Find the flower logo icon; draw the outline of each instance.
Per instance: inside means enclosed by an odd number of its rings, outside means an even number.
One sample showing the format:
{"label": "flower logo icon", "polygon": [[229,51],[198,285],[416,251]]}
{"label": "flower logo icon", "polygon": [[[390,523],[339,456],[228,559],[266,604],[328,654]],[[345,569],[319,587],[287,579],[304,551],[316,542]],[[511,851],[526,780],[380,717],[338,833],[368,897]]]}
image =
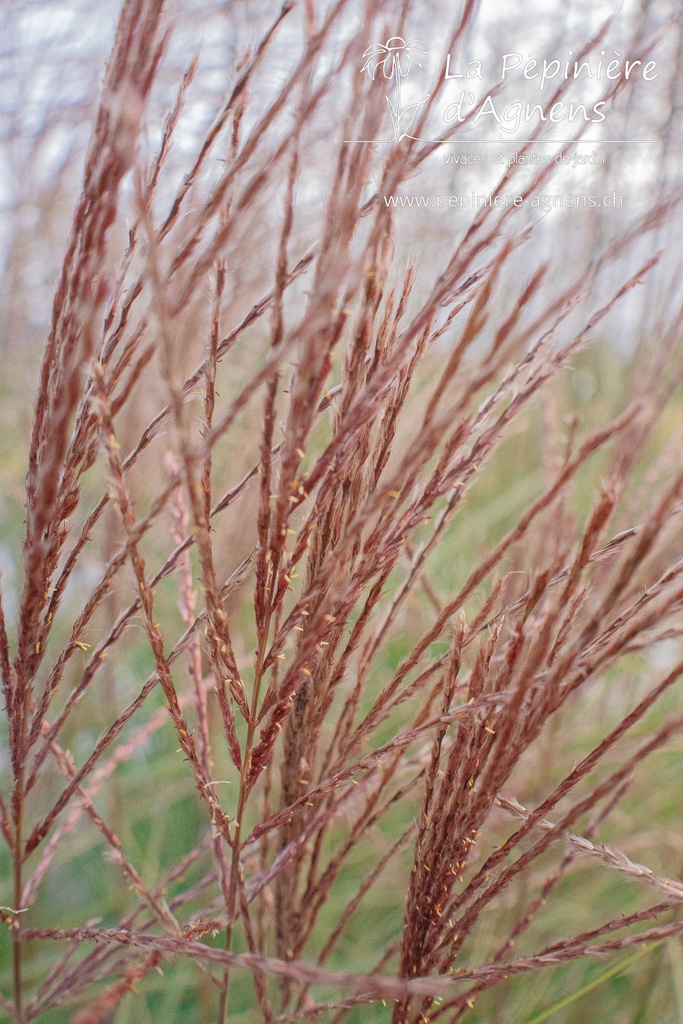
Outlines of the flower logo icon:
{"label": "flower logo icon", "polygon": [[413,64],[423,67],[419,55],[428,53],[428,48],[422,40],[414,39],[407,42],[401,36],[392,36],[384,44],[374,43],[367,48],[363,55],[366,59],[360,73],[366,72],[373,81],[381,67],[384,79],[396,81],[396,104],[392,103],[390,96],[386,97],[394,129],[394,137],[392,141],[399,141],[407,135],[414,121],[420,106],[430,98],[428,93],[420,100],[403,108],[401,98],[401,80],[408,75]]}
{"label": "flower logo icon", "polygon": [[428,53],[428,48],[422,40],[413,40],[406,42],[402,37],[397,36],[389,38],[385,44],[373,43],[363,54],[367,59],[360,73],[366,71],[374,81],[378,69],[382,66],[384,77],[388,79],[394,78],[398,79],[407,76],[413,62],[422,67],[418,53]]}

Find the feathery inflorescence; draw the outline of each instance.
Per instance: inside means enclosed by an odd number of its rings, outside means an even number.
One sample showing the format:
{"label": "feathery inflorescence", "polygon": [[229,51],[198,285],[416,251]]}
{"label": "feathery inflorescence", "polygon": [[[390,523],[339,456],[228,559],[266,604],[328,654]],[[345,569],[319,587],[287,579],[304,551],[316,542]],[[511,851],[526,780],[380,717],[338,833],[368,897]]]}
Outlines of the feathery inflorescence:
{"label": "feathery inflorescence", "polygon": [[[423,140],[446,83],[437,79],[409,135],[387,147],[347,142],[383,136],[386,84],[358,73],[367,42],[403,20],[405,6],[378,2],[282,5],[236,62],[231,88],[190,159],[173,148],[189,111],[202,60],[190,56],[152,153],[153,126],[173,35],[163,0],[124,0],[97,108],[39,373],[25,484],[26,517],[16,618],[0,610],[0,657],[8,753],[0,779],[0,828],[12,881],[2,914],[13,953],[2,1004],[15,1024],[42,1018],[96,1024],[114,1019],[160,973],[191,964],[194,1020],[227,1020],[236,1005],[265,1021],[459,1021],[475,1002],[501,1012],[496,992],[515,992],[509,979],[681,935],[683,888],[670,850],[637,844],[651,820],[635,804],[657,781],[652,755],[679,750],[683,721],[678,705],[683,584],[679,522],[683,469],[662,422],[674,422],[681,375],[679,306],[665,228],[677,215],[680,192],[663,188],[584,258],[562,262],[535,240],[548,228],[519,207],[473,209],[438,260],[405,259],[407,222],[402,209],[384,201],[429,168],[435,145]],[[631,368],[604,400],[578,410],[571,405],[572,369],[607,350],[613,323],[630,328]],[[523,165],[502,169],[498,189],[530,198],[552,183],[557,164]],[[71,857],[97,865],[99,903],[58,895]],[[467,0],[445,43],[458,53],[475,30],[478,4]],[[150,868],[138,827],[145,833],[160,814],[173,835]],[[640,293],[667,295],[646,331],[633,313]],[[601,891],[606,876],[616,895],[607,916],[576,894]],[[582,60],[607,38],[604,26],[581,51]],[[268,76],[273,52],[288,71]],[[571,87],[563,80],[548,101],[559,102]],[[571,153],[584,125],[557,152]],[[642,26],[641,53],[654,45]]]}

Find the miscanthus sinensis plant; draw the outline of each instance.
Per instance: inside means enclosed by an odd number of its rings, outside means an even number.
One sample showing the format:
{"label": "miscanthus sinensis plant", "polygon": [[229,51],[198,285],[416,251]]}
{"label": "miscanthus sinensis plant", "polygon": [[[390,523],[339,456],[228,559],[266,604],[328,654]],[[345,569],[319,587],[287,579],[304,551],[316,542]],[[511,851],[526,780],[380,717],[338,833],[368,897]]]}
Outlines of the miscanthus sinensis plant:
{"label": "miscanthus sinensis plant", "polygon": [[[0,785],[3,885],[3,1013],[12,1021],[392,1021],[524,1020],[544,991],[589,1021],[595,1009],[571,998],[596,980],[595,957],[609,957],[608,974],[642,956],[633,999],[652,1005],[654,981],[683,928],[671,780],[681,750],[681,462],[677,408],[682,330],[674,251],[664,242],[680,196],[653,191],[588,253],[520,207],[474,209],[423,260],[419,235],[429,227],[385,202],[427,165],[435,147],[420,140],[444,90],[443,78],[412,108],[406,82],[394,108],[395,136],[411,117],[411,134],[385,147],[343,140],[388,138],[389,77],[361,73],[371,40],[411,40],[403,5],[377,2],[291,3],[257,20],[216,117],[193,147],[192,92],[202,61],[191,53],[160,131],[156,110],[173,23],[162,0],[124,0],[93,124],[40,367],[26,461],[24,538],[16,541],[17,596],[4,592],[0,645],[5,748]],[[500,168],[500,191],[536,195],[553,183],[556,164]],[[467,0],[442,45],[461,53],[476,25],[476,4]],[[575,368],[607,375],[592,403],[572,402]],[[606,341],[618,327],[630,356],[616,356]],[[607,1000],[599,1019],[635,1019]],[[660,991],[661,1014],[672,1012],[673,981]],[[552,99],[560,101],[572,83],[558,81]]]}

